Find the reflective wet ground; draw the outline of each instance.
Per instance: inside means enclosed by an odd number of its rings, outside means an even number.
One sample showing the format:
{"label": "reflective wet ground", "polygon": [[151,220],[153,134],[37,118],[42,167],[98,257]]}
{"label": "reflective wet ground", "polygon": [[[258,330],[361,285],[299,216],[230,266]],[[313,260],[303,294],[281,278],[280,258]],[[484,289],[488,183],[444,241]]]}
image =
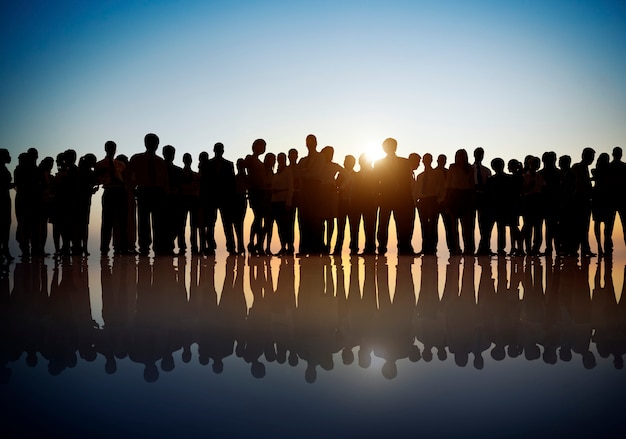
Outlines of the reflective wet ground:
{"label": "reflective wet ground", "polygon": [[86,437],[216,435],[223,437],[275,436],[280,437],[546,437],[571,433],[579,437],[624,437],[626,322],[623,259],[490,258],[328,257],[302,258],[218,257],[138,257],[41,259],[15,262],[6,267],[0,280],[2,430],[13,437],[31,433]]}

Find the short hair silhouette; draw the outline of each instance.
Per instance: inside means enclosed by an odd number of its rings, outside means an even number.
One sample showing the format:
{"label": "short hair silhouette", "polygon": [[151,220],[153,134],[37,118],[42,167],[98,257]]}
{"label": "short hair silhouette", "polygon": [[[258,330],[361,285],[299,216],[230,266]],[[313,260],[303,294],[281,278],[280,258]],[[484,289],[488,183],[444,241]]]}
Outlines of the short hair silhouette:
{"label": "short hair silhouette", "polygon": [[144,140],[144,144],[146,148],[147,151],[152,152],[156,152],[157,149],[159,144],[159,138],[156,134],[152,133],[149,133],[145,135]]}
{"label": "short hair silhouette", "polygon": [[397,143],[396,139],[392,138],[388,138],[384,140],[382,145],[383,149],[386,154],[393,154],[396,152],[397,148]]}

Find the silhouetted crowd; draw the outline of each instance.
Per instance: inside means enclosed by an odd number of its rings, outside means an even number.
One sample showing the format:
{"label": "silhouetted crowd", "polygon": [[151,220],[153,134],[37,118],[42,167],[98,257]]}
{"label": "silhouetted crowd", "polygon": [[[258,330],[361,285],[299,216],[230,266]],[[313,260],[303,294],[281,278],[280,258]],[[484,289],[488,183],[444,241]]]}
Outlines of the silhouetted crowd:
{"label": "silhouetted crowd", "polygon": [[[513,158],[506,163],[501,157],[491,160],[491,170],[483,164],[483,148],[473,150],[474,162],[470,163],[466,149],[459,149],[448,169],[446,155],[433,156],[414,153],[405,158],[396,156],[397,141],[388,137],[382,146],[386,156],[372,164],[364,153],[358,159],[360,170],[355,172],[356,158],[347,154],[342,165],[333,162],[334,150],[330,145],[318,151],[316,136],[306,137],[307,155],[300,159],[296,148],[282,154],[266,153],[266,142],[259,138],[252,143],[252,154],[233,162],[224,159],[224,145],[216,142],[212,159],[206,151],[199,154],[197,171],[193,170],[191,154],[183,154],[183,168],[174,164],[176,149],[169,144],[162,148],[163,157],[158,156],[159,137],[148,133],[144,140],[146,151],[132,156],[117,155],[114,141],[105,142],[105,157],[99,162],[92,153],[79,158],[71,148],[55,157],[57,170],[53,175],[54,159],[48,156],[38,163],[38,151],[33,148],[19,155],[13,177],[6,166],[12,160],[7,149],[0,149],[1,220],[0,227],[0,254],[10,261],[11,188],[15,189],[16,238],[23,255],[44,256],[48,227],[51,222],[55,255],[86,254],[92,194],[103,187],[100,253],[108,255],[112,243],[114,254],[149,254],[151,247],[156,255],[184,254],[189,247],[192,254],[216,254],[215,228],[219,211],[228,254],[270,255],[275,223],[282,255],[294,254],[296,218],[299,230],[298,255],[341,254],[348,224],[350,254],[383,255],[387,252],[389,224],[393,213],[399,255],[435,255],[438,247],[438,225],[440,217],[445,229],[445,242],[451,255],[532,255],[547,254],[593,256],[588,237],[592,217],[599,254],[609,254],[613,251],[612,233],[618,212],[626,234],[626,169],[620,146],[613,149],[612,160],[607,153],[600,154],[593,170],[595,151],[585,147],[579,162],[573,164],[569,155],[558,156],[548,151],[541,158],[529,155],[521,162]],[[421,250],[416,252],[412,245],[417,210],[421,233]],[[254,217],[245,242],[244,219],[249,207]],[[495,228],[498,246],[493,252],[489,241]],[[475,243],[476,222],[479,230],[479,244]],[[364,242],[359,242],[362,223]],[[424,171],[416,173],[421,163]]]}
{"label": "silhouetted crowd", "polygon": [[[156,381],[161,373],[174,370],[177,361],[196,361],[218,373],[235,360],[249,364],[251,374],[258,379],[266,375],[266,363],[306,364],[305,379],[312,383],[320,370],[331,370],[339,357],[344,364],[370,368],[373,356],[385,360],[380,372],[388,379],[396,377],[398,361],[454,361],[457,366],[483,368],[487,356],[496,361],[518,357],[530,361],[539,360],[549,364],[574,361],[589,369],[596,366],[598,358],[612,359],[615,368],[621,369],[626,348],[626,290],[622,289],[619,302],[612,279],[612,258],[601,259],[594,275],[592,295],[589,286],[589,259],[562,258],[523,258],[452,256],[445,266],[445,279],[439,283],[438,257],[425,256],[419,260],[419,283],[414,282],[414,258],[399,258],[395,269],[395,286],[390,287],[387,257],[372,256],[347,258],[335,257],[303,258],[281,257],[277,271],[267,258],[230,256],[224,260],[222,289],[216,288],[216,259],[197,256],[170,258],[128,258],[100,258],[103,327],[92,319],[87,258],[54,259],[51,280],[45,258],[15,264],[12,292],[7,276],[0,276],[0,376],[4,382],[10,379],[12,363],[25,355],[26,364],[32,367],[44,360],[53,376],[84,361],[91,362],[101,355],[106,373],[115,373],[121,361],[142,364],[145,381]],[[245,292],[252,292],[252,305],[247,304]]]}

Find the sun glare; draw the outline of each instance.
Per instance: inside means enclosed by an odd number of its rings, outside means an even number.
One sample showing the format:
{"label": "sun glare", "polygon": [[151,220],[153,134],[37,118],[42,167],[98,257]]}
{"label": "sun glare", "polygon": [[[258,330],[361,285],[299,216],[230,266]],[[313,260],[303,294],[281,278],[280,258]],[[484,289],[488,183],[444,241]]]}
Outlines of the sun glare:
{"label": "sun glare", "polygon": [[381,146],[375,142],[368,142],[363,149],[363,151],[367,157],[372,163],[384,157],[385,155],[383,150]]}

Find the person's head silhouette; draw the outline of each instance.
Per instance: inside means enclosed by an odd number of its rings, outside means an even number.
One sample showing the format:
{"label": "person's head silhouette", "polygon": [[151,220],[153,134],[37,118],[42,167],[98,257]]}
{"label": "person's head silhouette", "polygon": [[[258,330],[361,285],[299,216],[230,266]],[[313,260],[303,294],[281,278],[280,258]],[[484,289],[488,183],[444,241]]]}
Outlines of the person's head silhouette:
{"label": "person's head silhouette", "polygon": [[104,147],[106,155],[108,158],[112,158],[115,156],[117,144],[113,141],[110,140],[105,143]]}
{"label": "person's head silhouette", "polygon": [[252,147],[253,155],[257,157],[266,152],[266,144],[265,140],[261,139],[257,139],[253,142]]}
{"label": "person's head silhouette", "polygon": [[219,158],[223,157],[224,151],[224,147],[223,143],[219,142],[217,144],[216,142],[213,149],[215,156],[215,157]]}
{"label": "person's head silhouette", "polygon": [[422,157],[422,161],[425,167],[426,168],[430,169],[432,167],[432,163],[433,159],[432,154],[428,153],[427,153]]}
{"label": "person's head silhouette", "polygon": [[175,148],[171,145],[167,145],[163,147],[163,156],[166,162],[170,164],[173,163],[174,157],[175,159]]}
{"label": "person's head silhouette", "polygon": [[618,147],[613,148],[612,154],[615,161],[620,161],[623,155],[623,153],[622,148],[618,146]]}
{"label": "person's head silhouette", "polygon": [[455,156],[455,164],[463,166],[467,165],[469,161],[467,151],[464,149],[460,149],[456,151]]}
{"label": "person's head silhouette", "polygon": [[313,152],[316,151],[317,143],[316,135],[310,134],[306,137],[306,146],[309,152]]}
{"label": "person's head silhouette", "polygon": [[158,147],[159,143],[159,139],[157,135],[153,133],[150,133],[145,135],[144,140],[144,144],[146,148],[146,151],[151,153],[155,153]]}
{"label": "person's head silhouette", "polygon": [[387,156],[391,155],[395,155],[397,148],[397,141],[393,138],[388,138],[383,141],[382,147]]}
{"label": "person's head silhouette", "polygon": [[186,168],[190,168],[190,167],[192,163],[192,157],[190,153],[185,153],[183,156],[183,163],[185,167]]}
{"label": "person's head silhouette", "polygon": [[589,165],[594,162],[593,161],[595,157],[595,150],[589,147],[587,147],[583,149],[582,154],[582,162],[587,165]]}
{"label": "person's head silhouette", "polygon": [[298,153],[297,149],[293,148],[290,148],[288,152],[288,157],[290,165],[296,164],[298,159]]}
{"label": "person's head silhouette", "polygon": [[475,161],[477,164],[481,164],[484,158],[484,149],[481,147],[477,147],[474,151],[474,157]]}

